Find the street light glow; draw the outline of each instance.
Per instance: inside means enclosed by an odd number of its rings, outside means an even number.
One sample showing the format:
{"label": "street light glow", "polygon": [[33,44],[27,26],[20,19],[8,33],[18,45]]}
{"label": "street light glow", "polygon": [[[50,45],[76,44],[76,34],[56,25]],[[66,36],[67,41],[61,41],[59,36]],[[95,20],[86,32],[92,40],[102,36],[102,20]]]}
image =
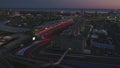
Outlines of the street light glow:
{"label": "street light glow", "polygon": [[32,38],[33,42],[36,38],[34,37]]}

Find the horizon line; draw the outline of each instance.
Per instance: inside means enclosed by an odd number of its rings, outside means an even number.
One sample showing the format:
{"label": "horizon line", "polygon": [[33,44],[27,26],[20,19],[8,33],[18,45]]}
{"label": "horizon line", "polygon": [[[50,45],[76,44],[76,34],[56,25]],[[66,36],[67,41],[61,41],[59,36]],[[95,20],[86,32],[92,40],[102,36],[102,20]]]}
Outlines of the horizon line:
{"label": "horizon line", "polygon": [[19,8],[14,8],[16,7],[12,8],[1,8],[0,6],[0,9],[98,9],[99,11],[99,9],[112,10],[120,10],[120,9],[114,8],[21,8],[23,7]]}

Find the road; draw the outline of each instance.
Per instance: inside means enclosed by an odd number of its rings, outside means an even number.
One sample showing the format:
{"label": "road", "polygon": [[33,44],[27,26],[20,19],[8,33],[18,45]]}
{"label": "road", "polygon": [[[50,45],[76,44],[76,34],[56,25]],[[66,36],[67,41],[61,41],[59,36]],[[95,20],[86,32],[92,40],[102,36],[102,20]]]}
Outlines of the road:
{"label": "road", "polygon": [[[47,35],[47,39],[46,37],[43,41],[37,43],[34,45],[32,45],[28,47],[21,49],[18,53],[18,55],[23,55],[24,53],[24,52],[28,55],[29,55],[36,49],[43,45],[48,43],[50,40],[48,37],[49,35],[49,37],[54,36],[52,35],[58,33],[56,32],[61,32],[62,31],[71,25],[71,21],[68,21],[72,19],[70,19],[66,20],[64,22],[60,22],[57,24],[55,24],[55,25],[43,30],[44,31],[40,31],[38,34],[39,36],[43,35]],[[32,56],[32,55],[31,54],[31,56]]]}
{"label": "road", "polygon": [[1,31],[12,32],[16,32],[14,33],[19,32],[23,32],[30,31],[30,29],[26,28],[13,27],[5,25],[5,22],[7,21],[2,22],[1,20],[0,23],[0,29]]}
{"label": "road", "polygon": [[10,44],[7,44],[2,47],[1,46],[0,53],[1,54],[3,54],[8,52],[12,50],[18,48],[16,47],[20,47],[21,44],[31,39],[31,36],[22,34],[14,34],[10,37],[16,38],[16,39],[10,42],[8,43]]}
{"label": "road", "polygon": [[[56,63],[54,64],[59,64],[61,61],[61,64],[66,65],[68,65],[76,67],[83,67],[90,68],[88,67],[97,68],[120,68],[120,66],[118,66],[110,64],[109,65],[105,63],[107,62],[107,63],[111,62],[111,59],[106,58],[104,57],[100,57],[86,56],[82,56],[84,58],[80,58],[81,56],[81,55],[75,56],[72,55],[68,56],[64,56],[67,54],[67,50],[66,53],[65,51],[63,55],[48,54],[43,53],[45,54],[39,54],[39,56],[37,51],[37,54],[35,54],[36,50],[37,50],[41,47],[48,43],[48,40],[46,39],[43,40],[40,42],[39,42],[33,46],[29,47],[25,49],[23,49],[16,54],[18,55],[22,55],[20,56],[26,57],[26,56],[32,59],[34,59],[42,61],[51,62],[51,60],[54,62],[58,60],[59,58],[60,57],[61,57],[60,61],[59,61]],[[113,64],[116,60],[115,58],[115,61],[113,58],[112,61],[114,60],[114,61]],[[63,61],[63,57],[65,57],[64,59]],[[98,63],[95,62],[97,62],[98,60]],[[92,62],[93,60],[94,62]]]}

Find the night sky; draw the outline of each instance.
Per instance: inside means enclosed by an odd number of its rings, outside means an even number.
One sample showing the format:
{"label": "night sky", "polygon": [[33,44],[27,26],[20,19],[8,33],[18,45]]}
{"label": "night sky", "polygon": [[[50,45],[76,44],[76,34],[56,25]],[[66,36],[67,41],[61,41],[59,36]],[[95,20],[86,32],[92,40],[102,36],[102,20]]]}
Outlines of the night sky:
{"label": "night sky", "polygon": [[120,7],[120,0],[0,0],[0,8],[104,8],[119,9]]}

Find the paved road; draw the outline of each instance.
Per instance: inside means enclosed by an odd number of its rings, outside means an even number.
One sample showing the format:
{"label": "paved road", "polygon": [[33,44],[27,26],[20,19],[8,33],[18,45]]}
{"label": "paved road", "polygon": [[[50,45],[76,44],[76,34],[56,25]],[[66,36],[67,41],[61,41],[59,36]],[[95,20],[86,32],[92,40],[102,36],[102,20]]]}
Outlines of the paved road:
{"label": "paved road", "polygon": [[5,25],[5,22],[7,21],[2,22],[1,20],[0,22],[0,30],[2,31],[13,32],[17,33],[15,32],[25,32],[31,30],[27,28],[25,28],[13,27]]}
{"label": "paved road", "polygon": [[8,44],[7,44],[0,48],[0,56],[2,54],[3,56],[3,54],[8,52],[11,51],[11,50],[16,48],[20,46],[22,43],[26,42],[28,42],[26,41],[31,39],[31,36],[22,34],[15,34],[11,36],[14,38],[15,38],[17,39],[12,41]]}

